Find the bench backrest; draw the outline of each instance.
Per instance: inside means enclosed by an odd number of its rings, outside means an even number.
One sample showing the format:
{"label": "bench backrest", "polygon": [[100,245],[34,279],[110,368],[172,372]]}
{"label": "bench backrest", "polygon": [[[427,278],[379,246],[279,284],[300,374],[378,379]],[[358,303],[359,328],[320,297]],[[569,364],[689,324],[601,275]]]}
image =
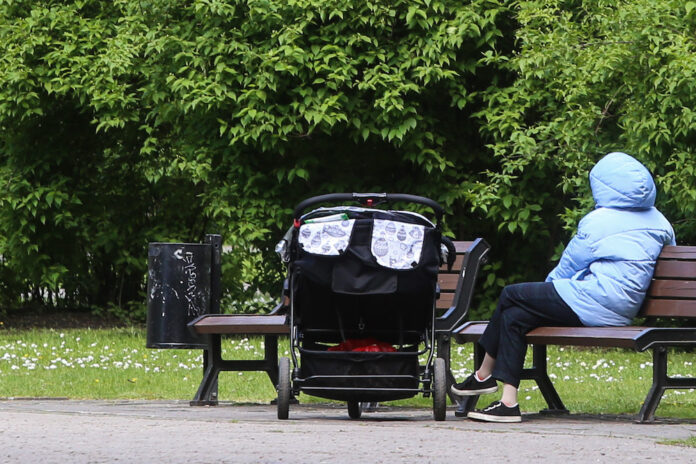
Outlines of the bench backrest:
{"label": "bench backrest", "polygon": [[645,301],[638,316],[653,318],[665,317],[674,318],[696,318],[696,246],[665,246],[659,256],[651,284]]}
{"label": "bench backrest", "polygon": [[474,286],[480,267],[486,260],[486,256],[491,246],[482,238],[478,238],[472,241],[455,241],[456,257],[452,270],[448,270],[446,266],[441,267],[438,276],[438,283],[440,290],[440,297],[435,304],[439,315],[436,321],[436,332],[450,332],[461,325],[466,318],[473,294]]}
{"label": "bench backrest", "polygon": [[[646,299],[638,315],[642,317],[655,318],[696,318],[696,246],[665,246],[659,257]],[[436,330],[450,332],[461,325],[466,318],[473,293],[475,281],[481,264],[485,262],[490,246],[481,238],[471,241],[454,241],[457,252],[455,263],[449,272],[445,266],[440,268],[438,279],[441,293],[436,307],[442,314],[436,322]]]}

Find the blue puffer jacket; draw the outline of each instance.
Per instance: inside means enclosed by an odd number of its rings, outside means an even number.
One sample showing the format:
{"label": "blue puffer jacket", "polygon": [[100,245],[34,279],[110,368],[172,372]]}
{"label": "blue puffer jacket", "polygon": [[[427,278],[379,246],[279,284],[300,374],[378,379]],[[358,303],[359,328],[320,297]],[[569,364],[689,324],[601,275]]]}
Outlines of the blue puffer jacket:
{"label": "blue puffer jacket", "polygon": [[568,244],[557,266],[547,277],[546,281],[552,281],[557,292],[586,326],[620,326],[629,324],[640,308],[651,280],[657,257],[665,244],[675,244],[674,232],[670,224],[655,207],[656,187],[648,170],[639,162],[627,154],[615,152],[607,155],[598,162],[590,172],[590,181],[596,209],[580,220],[577,233]]}

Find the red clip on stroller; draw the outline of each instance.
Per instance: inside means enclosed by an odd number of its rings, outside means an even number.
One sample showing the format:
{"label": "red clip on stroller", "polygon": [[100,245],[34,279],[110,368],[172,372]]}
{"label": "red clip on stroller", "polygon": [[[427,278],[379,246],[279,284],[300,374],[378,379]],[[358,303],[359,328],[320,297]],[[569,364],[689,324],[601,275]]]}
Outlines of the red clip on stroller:
{"label": "red clip on stroller", "polygon": [[[280,358],[278,390],[278,419],[288,419],[290,398],[301,391],[315,396],[347,402],[350,418],[360,418],[361,403],[388,401],[412,397],[421,392],[425,397],[433,395],[434,420],[444,420],[446,411],[446,372],[443,358],[434,359],[434,329],[437,274],[442,261],[440,224],[443,210],[436,202],[419,196],[399,194],[330,194],[306,199],[295,208],[294,225],[277,249],[288,265],[290,339],[293,370],[288,357]],[[423,204],[435,212],[435,224],[422,215],[407,211],[396,211],[373,208],[379,204],[395,202]],[[303,211],[320,203],[356,202],[363,206],[321,207],[303,215]],[[425,365],[419,365],[419,356],[425,356]]]}

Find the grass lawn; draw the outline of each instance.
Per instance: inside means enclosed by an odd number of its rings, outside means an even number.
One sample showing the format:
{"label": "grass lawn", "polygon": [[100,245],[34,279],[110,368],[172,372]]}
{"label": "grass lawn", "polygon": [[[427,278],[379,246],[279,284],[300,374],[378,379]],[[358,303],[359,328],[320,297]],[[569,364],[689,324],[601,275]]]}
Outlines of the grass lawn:
{"label": "grass lawn", "polygon": [[[63,397],[79,399],[191,399],[196,391],[202,375],[202,350],[153,350],[145,348],[145,329],[126,329],[0,330],[0,397]],[[652,365],[650,353],[637,353],[621,350],[574,349],[565,347],[548,347],[550,375],[567,408],[574,413],[605,414],[637,414],[651,384]],[[275,397],[275,390],[265,373],[249,372],[225,372],[220,375],[219,398],[224,401],[245,402],[268,402]],[[661,402],[656,415],[663,417],[696,418],[696,393],[692,390],[668,390]],[[240,359],[263,358],[262,338],[227,339],[224,344],[225,357]],[[696,377],[693,352],[678,351],[670,353],[670,375]],[[470,346],[454,345],[452,352],[452,365],[455,376],[460,380],[471,372],[473,354]],[[523,381],[520,390],[520,405],[523,411],[534,412],[544,408],[545,403],[536,385],[530,381]],[[432,400],[419,397],[394,403],[401,405],[430,407]],[[280,341],[279,353],[283,356],[290,344],[286,339]],[[303,402],[327,401],[302,394],[299,399]],[[482,398],[479,404],[486,404],[496,398]]]}

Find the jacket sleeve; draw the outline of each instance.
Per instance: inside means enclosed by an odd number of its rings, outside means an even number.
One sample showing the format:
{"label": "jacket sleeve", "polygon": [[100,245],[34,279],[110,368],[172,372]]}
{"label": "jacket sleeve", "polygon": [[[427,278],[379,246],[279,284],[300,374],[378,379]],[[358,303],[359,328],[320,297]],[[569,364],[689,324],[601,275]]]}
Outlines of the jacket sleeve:
{"label": "jacket sleeve", "polygon": [[669,245],[676,246],[676,236],[672,226],[670,223],[669,239],[669,243],[666,243]]}
{"label": "jacket sleeve", "polygon": [[547,283],[558,279],[570,279],[589,268],[589,265],[595,260],[593,249],[591,245],[590,237],[582,231],[582,220],[578,232],[570,241],[564,251],[558,264],[549,274],[546,279]]}

